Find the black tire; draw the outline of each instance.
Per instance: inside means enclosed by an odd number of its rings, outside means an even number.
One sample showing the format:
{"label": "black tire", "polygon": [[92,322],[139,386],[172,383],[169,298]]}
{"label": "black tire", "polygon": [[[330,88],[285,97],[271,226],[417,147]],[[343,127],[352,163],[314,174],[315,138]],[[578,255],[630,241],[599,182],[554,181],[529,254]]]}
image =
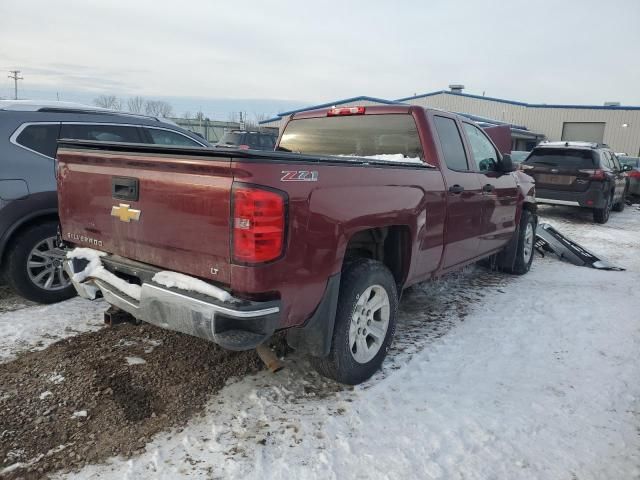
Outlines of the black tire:
{"label": "black tire", "polygon": [[[34,282],[29,274],[27,263],[34,248],[47,239],[57,236],[57,221],[48,221],[28,227],[12,240],[5,257],[6,261],[4,271],[4,276],[9,286],[19,295],[29,300],[41,303],[53,303],[68,299],[77,294],[72,284],[62,287],[57,276],[55,281],[61,285],[54,284],[48,290]],[[68,281],[68,277],[64,273],[63,277]]]}
{"label": "black tire", "polygon": [[617,212],[621,212],[624,211],[625,207],[627,192],[626,187],[624,191],[624,192],[620,199],[620,201],[612,206],[612,210]]}
{"label": "black tire", "polygon": [[[398,300],[397,287],[393,276],[387,267],[379,261],[364,259],[358,259],[347,264],[342,273],[339,297],[333,334],[331,350],[328,356],[324,358],[311,357],[311,363],[320,374],[344,384],[355,385],[367,380],[380,368],[395,334]],[[384,296],[378,287],[383,288],[388,300],[388,325],[383,341],[370,343],[377,348],[377,353],[369,360],[363,363],[356,360],[357,352],[357,341],[352,345],[350,339],[350,330],[355,314],[360,321],[367,310],[358,304],[366,301],[362,295],[370,288],[375,289],[371,300],[376,295]],[[363,331],[363,335],[367,334],[366,328],[373,321],[384,321],[375,318],[375,314],[384,315],[382,309],[374,312],[362,329],[356,328],[358,332]],[[365,341],[375,338],[371,331]],[[354,320],[353,327],[358,327]]]}
{"label": "black tire", "polygon": [[520,221],[517,237],[517,243],[515,255],[515,260],[509,265],[502,266],[502,270],[508,273],[519,275],[525,274],[529,271],[535,255],[535,233],[537,225],[536,218],[534,214],[528,210],[523,210]]}
{"label": "black tire", "polygon": [[609,219],[612,206],[612,195],[608,195],[605,199],[605,203],[604,207],[595,209],[593,211],[593,218],[594,222],[599,224],[603,224],[607,223]]}

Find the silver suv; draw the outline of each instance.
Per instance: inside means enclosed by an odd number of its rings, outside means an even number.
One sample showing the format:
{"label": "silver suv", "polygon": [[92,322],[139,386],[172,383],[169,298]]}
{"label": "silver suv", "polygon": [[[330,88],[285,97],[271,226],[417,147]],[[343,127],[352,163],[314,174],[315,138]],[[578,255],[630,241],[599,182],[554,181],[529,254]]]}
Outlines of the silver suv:
{"label": "silver suv", "polygon": [[43,303],[57,302],[75,296],[75,291],[62,267],[63,252],[58,247],[57,237],[58,221],[55,170],[55,155],[58,138],[201,147],[211,147],[206,141],[198,136],[162,119],[119,112],[63,102],[38,103],[29,101],[0,101],[0,265],[4,279],[16,292],[27,299]]}

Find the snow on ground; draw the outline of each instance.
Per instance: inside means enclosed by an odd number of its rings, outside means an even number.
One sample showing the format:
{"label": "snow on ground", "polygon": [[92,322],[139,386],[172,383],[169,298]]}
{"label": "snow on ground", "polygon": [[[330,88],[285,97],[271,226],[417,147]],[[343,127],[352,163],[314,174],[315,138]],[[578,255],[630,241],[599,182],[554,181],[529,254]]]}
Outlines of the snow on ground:
{"label": "snow on ground", "polygon": [[[209,402],[205,416],[192,420],[186,428],[157,436],[143,455],[127,460],[114,459],[107,465],[91,466],[67,478],[87,479],[156,478],[245,478],[302,479],[383,478],[504,479],[640,479],[640,320],[636,306],[640,272],[640,211],[631,209],[613,216],[607,225],[594,225],[586,211],[544,208],[541,215],[550,223],[590,249],[627,268],[625,272],[599,271],[562,263],[551,256],[536,259],[528,276],[497,279],[494,273],[473,269],[443,283],[426,284],[410,290],[403,300],[396,347],[382,372],[361,386],[348,390],[318,377],[298,355],[286,358],[287,369],[275,375],[266,372],[233,382]],[[468,315],[461,321],[459,305],[470,304]],[[435,317],[431,308],[442,309]]]}
{"label": "snow on ground", "polygon": [[80,298],[75,298],[58,304],[31,306],[14,311],[0,313],[0,362],[7,361],[15,357],[18,352],[28,350],[39,350],[45,348],[52,343],[66,337],[86,331],[96,330],[104,326],[103,313],[107,308],[107,304],[102,301],[91,302]]}

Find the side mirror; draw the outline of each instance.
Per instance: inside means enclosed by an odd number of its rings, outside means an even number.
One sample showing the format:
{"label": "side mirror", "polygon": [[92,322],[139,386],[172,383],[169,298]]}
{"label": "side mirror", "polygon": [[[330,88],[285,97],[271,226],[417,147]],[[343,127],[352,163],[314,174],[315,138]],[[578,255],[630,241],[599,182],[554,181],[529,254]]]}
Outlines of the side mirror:
{"label": "side mirror", "polygon": [[510,154],[503,154],[499,166],[499,170],[504,173],[507,173],[515,171],[515,168],[512,161],[511,156]]}

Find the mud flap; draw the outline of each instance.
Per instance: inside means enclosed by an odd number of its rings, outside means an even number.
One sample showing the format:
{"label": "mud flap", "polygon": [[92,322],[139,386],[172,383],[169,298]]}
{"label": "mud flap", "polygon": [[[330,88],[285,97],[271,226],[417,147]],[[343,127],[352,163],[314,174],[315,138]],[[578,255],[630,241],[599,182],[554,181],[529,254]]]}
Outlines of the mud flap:
{"label": "mud flap", "polygon": [[550,225],[545,223],[537,225],[536,234],[536,238],[535,247],[543,256],[545,252],[552,252],[562,259],[566,260],[575,265],[588,267],[605,270],[609,270],[624,271],[625,269],[614,265],[605,260],[598,257],[593,253],[561,234]]}

